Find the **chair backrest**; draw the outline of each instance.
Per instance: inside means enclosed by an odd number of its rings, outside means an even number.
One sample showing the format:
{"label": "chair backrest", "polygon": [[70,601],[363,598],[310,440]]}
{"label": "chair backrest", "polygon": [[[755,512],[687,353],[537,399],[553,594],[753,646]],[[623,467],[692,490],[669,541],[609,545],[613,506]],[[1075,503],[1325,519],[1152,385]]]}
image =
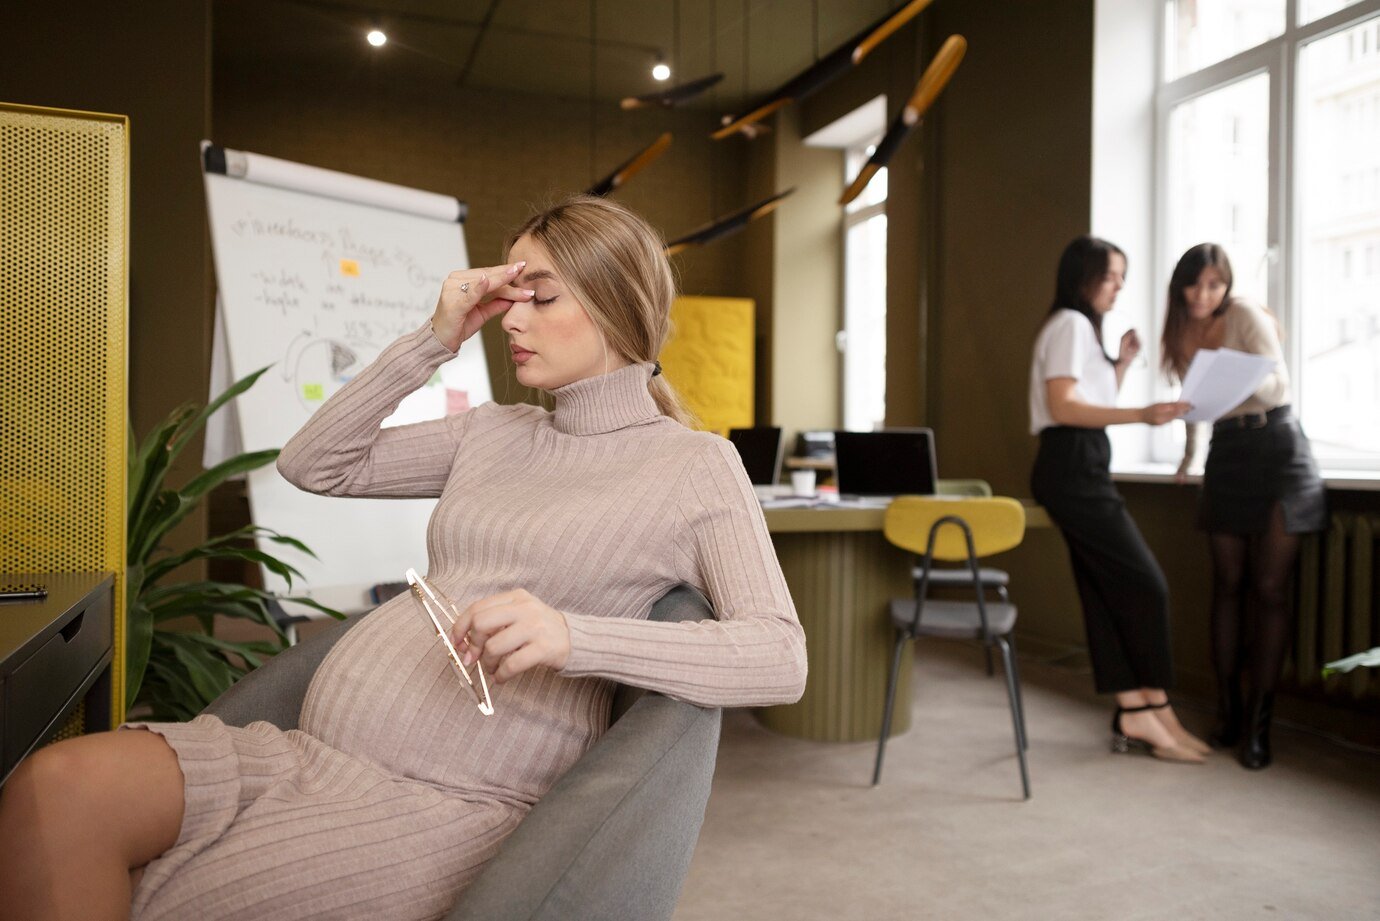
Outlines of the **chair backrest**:
{"label": "chair backrest", "polygon": [[[887,507],[884,519],[884,534],[889,542],[923,556],[928,551],[931,533],[935,525],[946,517],[957,517],[967,524],[972,533],[976,557],[983,557],[1014,548],[1021,543],[1025,529],[1024,507],[1015,499],[1004,497],[983,497],[943,498],[916,496],[901,496]],[[935,533],[933,559],[947,561],[963,561],[968,559],[968,548],[962,528],[946,524]]]}
{"label": "chair backrest", "polygon": [[936,483],[936,495],[943,496],[992,497],[993,493],[990,485],[987,481],[979,479],[938,479]]}
{"label": "chair backrest", "polygon": [[756,427],[752,428],[730,428],[728,439],[738,451],[752,485],[775,485],[779,478],[783,457],[782,431],[781,427]]}

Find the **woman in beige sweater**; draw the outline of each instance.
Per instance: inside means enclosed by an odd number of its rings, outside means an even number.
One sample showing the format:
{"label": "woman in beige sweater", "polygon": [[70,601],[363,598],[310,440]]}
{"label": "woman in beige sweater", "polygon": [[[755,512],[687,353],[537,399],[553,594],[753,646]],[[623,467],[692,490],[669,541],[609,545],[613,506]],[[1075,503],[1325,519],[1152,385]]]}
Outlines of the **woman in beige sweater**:
{"label": "woman in beige sweater", "polygon": [[[1269,737],[1274,692],[1291,636],[1292,614],[1287,588],[1298,552],[1299,535],[1325,527],[1325,492],[1311,448],[1290,405],[1290,383],[1276,322],[1262,307],[1231,295],[1232,270],[1223,247],[1208,243],[1192,247],[1180,259],[1170,279],[1162,361],[1167,375],[1182,380],[1197,350],[1225,348],[1266,356],[1277,363],[1254,394],[1214,423],[1203,482],[1199,526],[1208,532],[1213,562],[1214,584],[1211,617],[1211,645],[1219,692],[1218,719],[1208,741],[1219,748],[1240,747],[1238,757],[1245,768],[1261,769],[1272,761]],[[1178,475],[1183,479],[1195,453],[1197,426],[1189,423],[1186,450]]]}
{"label": "woman in beige sweater", "polygon": [[[441,916],[532,806],[606,729],[614,682],[638,685],[704,706],[764,705],[798,700],[805,678],[804,638],[751,487],[731,446],[717,436],[691,431],[655,360],[668,334],[673,281],[658,235],[639,217],[609,201],[580,197],[533,217],[510,240],[507,266],[452,272],[431,321],[398,341],[316,413],[282,451],[278,468],[291,482],[316,493],[361,497],[440,497],[428,529],[429,579],[463,610],[454,635],[470,663],[479,658],[493,677],[494,716],[480,714],[433,631],[406,594],[385,603],[339,642],[319,668],[305,698],[299,730],[284,732],[264,722],[237,729],[206,715],[186,724],[146,724],[50,746],[20,767],[0,798],[0,902],[12,918],[119,918],[159,919],[434,918]],[[441,420],[383,430],[379,424],[487,321],[500,317],[520,383],[552,393],[555,409],[489,404]],[[648,622],[652,602],[679,582],[706,593],[718,619],[684,624]]]}

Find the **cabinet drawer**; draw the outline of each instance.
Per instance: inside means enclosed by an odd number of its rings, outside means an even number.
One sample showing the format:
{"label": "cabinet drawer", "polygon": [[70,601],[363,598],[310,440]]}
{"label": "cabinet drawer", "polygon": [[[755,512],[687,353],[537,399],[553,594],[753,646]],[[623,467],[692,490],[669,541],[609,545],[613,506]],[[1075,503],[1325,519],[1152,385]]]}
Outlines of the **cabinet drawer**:
{"label": "cabinet drawer", "polygon": [[109,592],[103,592],[32,655],[16,668],[5,683],[4,749],[6,756],[27,750],[96,667],[112,645],[111,601]]}

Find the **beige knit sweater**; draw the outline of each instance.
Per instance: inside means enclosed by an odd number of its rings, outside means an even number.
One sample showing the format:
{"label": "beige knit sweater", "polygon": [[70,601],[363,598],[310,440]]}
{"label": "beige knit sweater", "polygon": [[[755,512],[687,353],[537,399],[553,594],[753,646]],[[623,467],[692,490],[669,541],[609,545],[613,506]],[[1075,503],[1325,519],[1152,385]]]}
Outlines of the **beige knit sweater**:
{"label": "beige knit sweater", "polygon": [[[516,777],[524,795],[537,795],[580,753],[549,744],[553,735],[586,748],[606,724],[611,680],[645,687],[696,704],[714,706],[767,705],[798,700],[805,679],[804,637],[754,494],[732,446],[715,435],[691,432],[660,413],[647,388],[653,365],[638,364],[558,389],[554,413],[528,405],[486,404],[465,413],[412,426],[381,429],[379,423],[453,355],[426,325],[393,345],[327,403],[285,447],[277,465],[286,478],[303,489],[330,495],[384,498],[440,496],[428,529],[429,576],[460,606],[509,589],[524,588],[564,614],[571,633],[571,654],[560,674],[537,668],[495,691],[496,717],[483,719],[459,692],[410,601],[350,632],[321,668],[305,702],[303,728],[348,751],[364,747],[443,784],[472,782],[476,773],[511,792]],[[479,761],[414,751],[416,719],[431,716],[452,726],[457,719],[526,757],[509,759],[487,750]],[[718,620],[673,625],[644,620],[654,600],[682,581],[707,594]],[[394,624],[424,642],[398,644]],[[427,703],[445,690],[445,706],[429,714]]]}
{"label": "beige knit sweater", "polygon": [[[205,715],[185,724],[134,724],[161,734],[176,751],[185,781],[183,822],[175,847],[150,864],[133,897],[135,921],[295,918],[299,917],[431,919],[443,914],[530,808],[606,729],[614,681],[638,685],[701,705],[764,705],[796,700],[804,690],[804,637],[749,482],[731,445],[716,436],[692,432],[659,413],[647,387],[653,365],[637,364],[556,390],[556,410],[489,404],[442,420],[381,430],[380,422],[452,356],[426,325],[395,343],[319,410],[279,456],[282,474],[302,488],[341,497],[440,497],[428,528],[428,574],[460,607],[505,590],[524,588],[566,615],[572,651],[561,673],[537,667],[492,690],[496,715],[482,717],[450,667],[437,637],[407,594],[391,599],[343,636],[315,672],[296,731],[255,723],[240,730]],[[646,622],[652,602],[681,581],[705,592],[718,620],[677,624]]]}
{"label": "beige knit sweater", "polygon": [[[1267,357],[1276,360],[1276,368],[1268,374],[1254,393],[1222,418],[1262,414],[1291,402],[1290,378],[1285,362],[1277,323],[1264,307],[1241,298],[1232,298],[1222,316],[1223,336],[1220,347]],[[1186,437],[1183,469],[1196,465],[1200,447],[1206,440],[1202,433],[1210,427],[1205,423],[1186,423]]]}

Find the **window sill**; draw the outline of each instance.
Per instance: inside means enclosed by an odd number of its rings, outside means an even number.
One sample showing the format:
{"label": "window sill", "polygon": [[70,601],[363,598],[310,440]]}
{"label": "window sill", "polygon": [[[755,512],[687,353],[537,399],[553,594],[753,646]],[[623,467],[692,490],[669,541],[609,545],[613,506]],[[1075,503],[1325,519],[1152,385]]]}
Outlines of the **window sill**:
{"label": "window sill", "polygon": [[[1112,479],[1117,482],[1163,484],[1176,484],[1174,464],[1141,463],[1118,465],[1112,470]],[[1331,490],[1380,491],[1380,470],[1334,470],[1324,469],[1322,473],[1325,486]],[[1188,476],[1186,485],[1199,485],[1202,481],[1202,475],[1194,473]]]}

